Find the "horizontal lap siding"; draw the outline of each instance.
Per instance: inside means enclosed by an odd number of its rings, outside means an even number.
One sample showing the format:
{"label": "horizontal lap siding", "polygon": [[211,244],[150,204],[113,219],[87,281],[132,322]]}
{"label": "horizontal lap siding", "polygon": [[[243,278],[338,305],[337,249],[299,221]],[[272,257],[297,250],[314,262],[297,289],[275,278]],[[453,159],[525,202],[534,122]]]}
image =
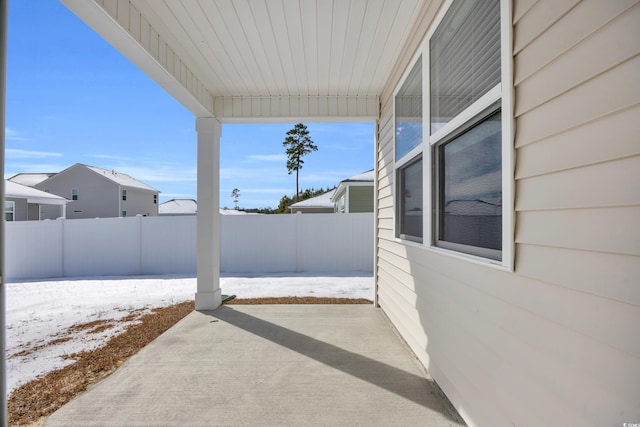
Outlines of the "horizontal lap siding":
{"label": "horizontal lap siding", "polygon": [[424,23],[419,27],[382,95],[377,152],[378,240],[377,259],[378,303],[470,425],[618,425],[640,417],[640,343],[634,330],[640,323],[640,189],[640,143],[637,135],[640,118],[640,8],[637,1],[592,1],[527,0],[513,2],[514,28],[516,231],[515,273],[509,273],[394,240],[393,232],[393,93],[439,5],[425,4]]}
{"label": "horizontal lap siding", "polygon": [[420,314],[416,305],[416,295],[411,271],[404,260],[406,248],[394,241],[394,198],[393,158],[394,154],[393,143],[394,128],[392,91],[403,73],[406,65],[411,59],[437,9],[438,5],[433,2],[421,11],[421,28],[417,31],[412,32],[413,36],[408,42],[408,46],[402,53],[400,62],[405,65],[395,68],[386,92],[381,95],[381,106],[376,149],[376,183],[375,194],[376,200],[377,236],[376,261],[377,301],[402,336],[427,368],[429,367],[429,360],[425,350],[427,337],[424,331],[416,326],[419,322]]}
{"label": "horizontal lap siding", "polygon": [[[565,370],[577,370],[569,379],[578,391],[589,380],[589,391],[599,390],[607,404],[594,401],[581,393],[566,397],[565,404],[577,421],[579,414],[588,414],[588,423],[595,425],[623,424],[626,418],[639,418],[640,341],[635,330],[640,318],[640,229],[637,224],[640,217],[640,142],[638,138],[640,103],[640,3],[620,0],[615,2],[584,1],[550,19],[555,22],[549,27],[537,18],[536,12],[548,8],[554,1],[537,2],[515,25],[515,37],[524,41],[515,45],[516,145],[516,272],[539,283],[539,308],[534,311],[570,333],[589,338],[590,342],[558,341],[557,357]],[[536,26],[547,30],[530,36],[528,29]]]}

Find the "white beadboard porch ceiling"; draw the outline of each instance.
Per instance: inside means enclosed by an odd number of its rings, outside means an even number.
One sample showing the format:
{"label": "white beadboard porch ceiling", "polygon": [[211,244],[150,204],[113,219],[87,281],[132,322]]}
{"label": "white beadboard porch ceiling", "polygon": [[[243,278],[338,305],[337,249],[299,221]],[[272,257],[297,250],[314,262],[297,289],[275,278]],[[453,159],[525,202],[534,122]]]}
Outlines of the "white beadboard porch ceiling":
{"label": "white beadboard porch ceiling", "polygon": [[[142,60],[139,53],[132,54],[130,49],[122,47],[122,36],[113,33],[116,26],[147,53],[210,112],[232,116],[242,109],[242,101],[259,109],[285,114],[281,108],[272,108],[274,101],[296,97],[311,99],[366,101],[379,96],[413,25],[423,0],[91,0],[61,0],[73,11],[162,85],[167,88],[166,76],[161,78],[149,68],[148,60]],[[86,3],[93,3],[93,12],[87,10]],[[295,109],[287,109],[290,114],[298,113]],[[271,107],[265,109],[265,99]]]}

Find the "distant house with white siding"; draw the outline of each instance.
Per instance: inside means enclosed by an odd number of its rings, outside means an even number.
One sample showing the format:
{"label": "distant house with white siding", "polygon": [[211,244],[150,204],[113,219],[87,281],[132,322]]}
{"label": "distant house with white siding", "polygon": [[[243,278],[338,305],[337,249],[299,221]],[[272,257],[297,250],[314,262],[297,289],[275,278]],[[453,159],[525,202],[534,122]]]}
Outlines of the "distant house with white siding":
{"label": "distant house with white siding", "polygon": [[67,212],[67,219],[88,218],[121,217],[141,215],[146,216],[158,216],[158,190],[126,174],[83,164],[78,163],[36,184],[34,188],[69,199],[74,202],[72,206]]}
{"label": "distant house with white siding", "polygon": [[[4,217],[6,221],[19,221],[64,218],[66,213],[66,206],[70,201],[62,197],[32,188],[9,180],[5,180],[5,190]],[[53,214],[55,218],[45,218],[43,214],[45,208]]]}
{"label": "distant house with white siding", "polygon": [[[197,215],[197,211],[198,205],[196,200],[192,199],[171,199],[171,200],[164,202],[159,205],[159,216],[176,216]],[[231,209],[219,209],[220,215],[257,215],[256,213],[241,211],[243,210]]]}
{"label": "distant house with white siding", "polygon": [[340,182],[337,187],[322,194],[290,205],[290,213],[358,213],[373,212],[374,206],[374,170],[370,170],[353,176]]}
{"label": "distant house with white siding", "polygon": [[353,176],[340,182],[334,194],[331,199],[334,204],[336,213],[356,213],[373,212],[374,206],[374,169]]}
{"label": "distant house with white siding", "polygon": [[159,215],[173,216],[188,215],[197,215],[197,204],[196,200],[192,199],[171,199],[171,200],[164,202],[159,205],[158,212]]}

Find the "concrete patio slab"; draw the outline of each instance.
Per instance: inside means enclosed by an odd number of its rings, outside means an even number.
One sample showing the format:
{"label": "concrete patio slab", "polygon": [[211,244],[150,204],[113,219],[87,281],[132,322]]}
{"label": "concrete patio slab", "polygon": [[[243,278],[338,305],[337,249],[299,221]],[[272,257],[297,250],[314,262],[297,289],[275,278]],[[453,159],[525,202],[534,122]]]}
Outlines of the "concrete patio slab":
{"label": "concrete patio slab", "polygon": [[223,306],[212,312],[194,312],[134,356],[113,374],[59,410],[45,421],[45,427],[66,426],[289,426],[312,425],[423,426],[453,426],[464,425],[449,403],[436,388],[380,310],[368,305],[272,305],[238,306]]}

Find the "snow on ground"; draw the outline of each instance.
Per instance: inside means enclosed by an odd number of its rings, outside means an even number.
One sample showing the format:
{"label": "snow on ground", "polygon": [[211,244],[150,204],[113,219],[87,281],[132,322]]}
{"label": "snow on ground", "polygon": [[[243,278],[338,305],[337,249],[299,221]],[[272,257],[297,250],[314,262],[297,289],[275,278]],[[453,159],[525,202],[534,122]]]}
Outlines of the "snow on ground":
{"label": "snow on ground", "polygon": [[[9,391],[46,373],[73,363],[66,355],[97,348],[106,343],[110,337],[122,332],[136,317],[153,309],[193,299],[196,291],[196,279],[172,276],[137,276],[133,277],[100,277],[18,282],[6,284],[6,354]],[[366,273],[347,275],[327,273],[323,276],[293,273],[252,277],[221,277],[222,294],[244,298],[292,296],[363,298],[374,300],[374,284],[372,276]],[[125,317],[133,319],[128,322],[122,321]],[[77,325],[86,325],[82,327],[69,328]]]}

